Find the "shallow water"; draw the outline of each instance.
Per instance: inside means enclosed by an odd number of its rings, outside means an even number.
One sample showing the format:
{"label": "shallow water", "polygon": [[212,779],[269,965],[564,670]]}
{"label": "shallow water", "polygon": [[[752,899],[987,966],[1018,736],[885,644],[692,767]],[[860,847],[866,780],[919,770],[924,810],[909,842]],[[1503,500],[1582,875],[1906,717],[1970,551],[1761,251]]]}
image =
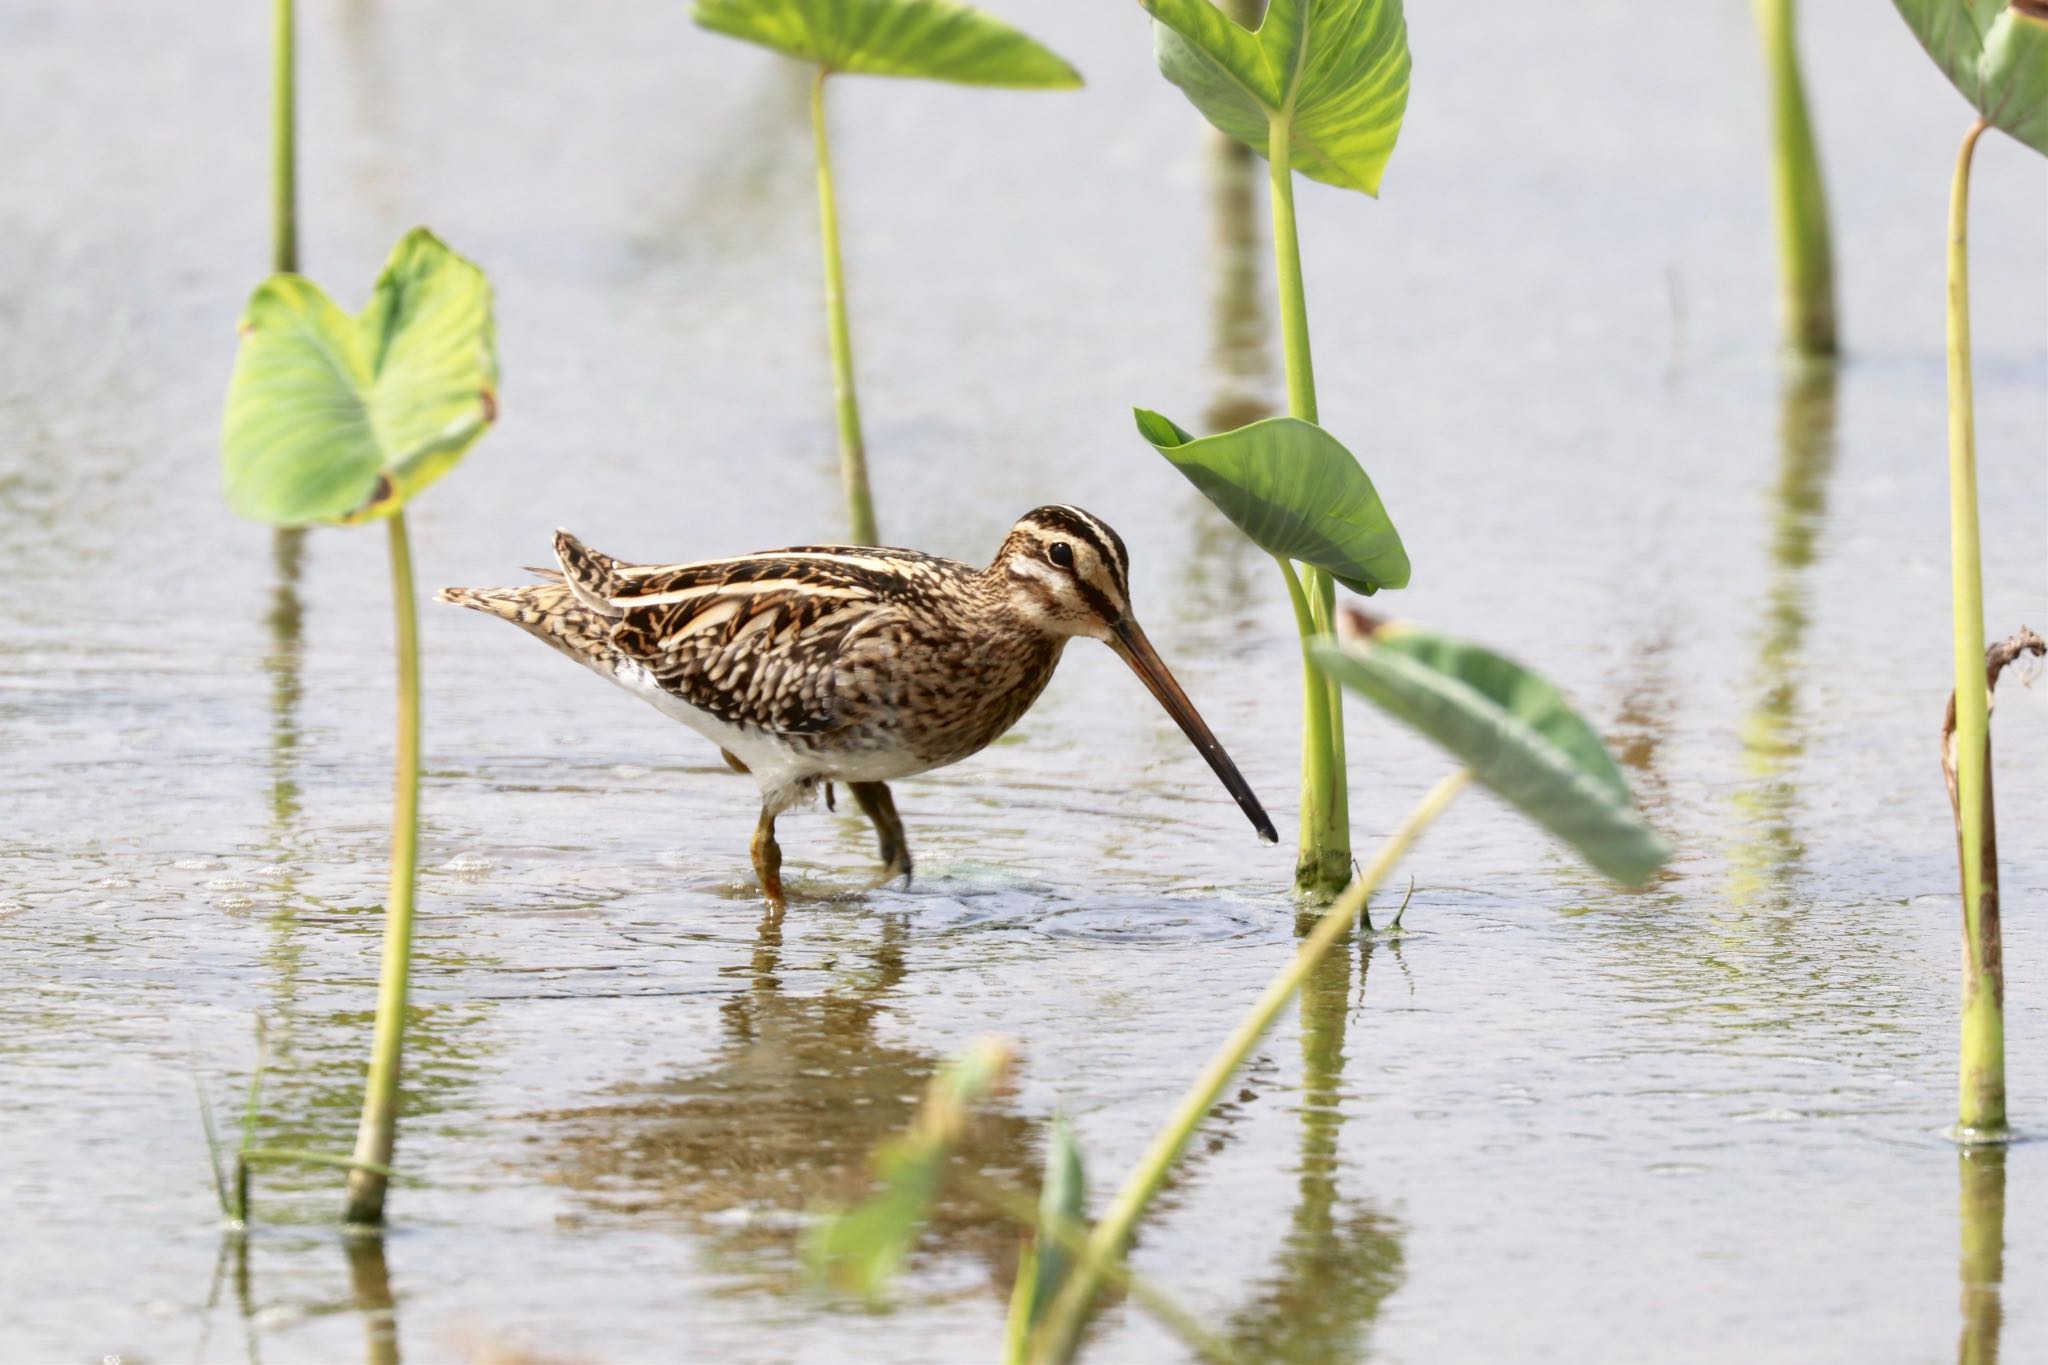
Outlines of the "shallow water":
{"label": "shallow water", "polygon": [[[0,1081],[16,1101],[0,1137],[12,1213],[0,1249],[5,1359],[447,1359],[525,1344],[550,1358],[959,1361],[995,1355],[1015,1237],[970,1202],[948,1204],[891,1313],[836,1309],[801,1288],[791,1250],[805,1208],[859,1191],[866,1149],[903,1122],[938,1061],[982,1032],[1021,1040],[1023,1073],[976,1149],[991,1173],[1028,1179],[1055,1113],[1074,1121],[1099,1193],[1126,1167],[1205,1053],[1290,950],[1286,851],[1266,848],[1117,661],[1081,645],[1011,743],[898,791],[922,870],[913,889],[850,895],[872,854],[854,815],[799,814],[784,832],[800,903],[775,935],[748,889],[749,791],[689,734],[492,621],[429,610],[426,869],[403,1168],[385,1242],[345,1242],[329,1175],[268,1171],[246,1244],[220,1232],[193,1081],[230,1123],[266,1029],[265,1142],[346,1146],[373,995],[388,793],[389,632],[379,536],[324,531],[285,551],[220,507],[212,447],[236,304],[264,266],[264,15],[14,0],[0,25],[0,536],[13,560],[0,607]],[[1953,846],[1933,746],[1947,675],[1940,248],[1959,105],[1890,14],[1841,0],[1804,7],[1854,354],[1837,376],[1788,375],[1771,356],[1773,281],[1755,40],[1743,7],[1475,6],[1413,15],[1417,91],[1382,202],[1310,188],[1301,203],[1325,419],[1370,465],[1412,548],[1417,584],[1386,607],[1509,649],[1559,678],[1607,734],[1679,857],[1651,891],[1611,893],[1480,795],[1465,798],[1413,856],[1408,932],[1332,963],[1244,1077],[1143,1234],[1136,1264],[1254,1360],[1923,1360],[2000,1340],[2007,1360],[2048,1359],[2048,1144],[1962,1165],[1939,1131],[1952,1114]],[[414,517],[427,582],[511,582],[559,523],[622,555],[696,557],[831,536],[837,523],[801,85],[772,60],[696,32],[679,4],[419,6],[324,0],[304,16],[305,261],[353,297],[406,226],[425,220],[494,272],[506,369],[503,424]],[[1273,401],[1257,196],[1220,173],[1181,98],[1153,74],[1134,7],[1038,0],[1028,22],[1089,74],[1082,95],[1004,95],[849,81],[833,92],[863,394],[885,536],[979,559],[1025,507],[1077,501],[1123,531],[1148,629],[1285,828],[1293,811],[1295,651],[1278,578],[1128,428],[1131,403],[1214,425]],[[2048,622],[2048,284],[2041,161],[1994,137],[1980,154],[1974,219],[1979,416],[1992,627]],[[2038,916],[2048,897],[2048,689],[2005,686],[1998,716],[2014,1114],[2048,1127]],[[1359,842],[1393,826],[1442,761],[1362,708],[1350,720]],[[1100,1360],[1176,1359],[1174,1340],[1119,1306],[1095,1338]]]}

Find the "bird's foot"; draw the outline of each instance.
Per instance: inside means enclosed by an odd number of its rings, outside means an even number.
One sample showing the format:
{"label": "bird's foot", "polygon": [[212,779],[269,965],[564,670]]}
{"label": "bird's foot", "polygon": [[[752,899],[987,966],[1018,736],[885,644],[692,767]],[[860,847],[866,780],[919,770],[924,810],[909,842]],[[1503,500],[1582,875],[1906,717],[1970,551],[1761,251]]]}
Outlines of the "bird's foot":
{"label": "bird's foot", "polygon": [[868,883],[865,889],[871,890],[880,889],[901,878],[906,887],[911,883],[913,870],[911,861],[906,852],[901,858],[885,864],[880,874]]}

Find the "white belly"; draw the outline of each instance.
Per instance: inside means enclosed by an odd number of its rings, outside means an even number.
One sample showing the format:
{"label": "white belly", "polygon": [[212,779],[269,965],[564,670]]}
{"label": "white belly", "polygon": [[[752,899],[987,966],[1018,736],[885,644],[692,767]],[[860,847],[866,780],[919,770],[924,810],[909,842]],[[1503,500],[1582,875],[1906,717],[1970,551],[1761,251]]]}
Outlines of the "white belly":
{"label": "white belly", "polygon": [[691,704],[661,687],[649,669],[633,660],[619,660],[608,674],[616,683],[692,729],[744,763],[768,800],[793,800],[805,779],[824,777],[845,781],[888,781],[925,771],[929,765],[901,750],[819,753],[796,750],[763,731],[735,726]]}

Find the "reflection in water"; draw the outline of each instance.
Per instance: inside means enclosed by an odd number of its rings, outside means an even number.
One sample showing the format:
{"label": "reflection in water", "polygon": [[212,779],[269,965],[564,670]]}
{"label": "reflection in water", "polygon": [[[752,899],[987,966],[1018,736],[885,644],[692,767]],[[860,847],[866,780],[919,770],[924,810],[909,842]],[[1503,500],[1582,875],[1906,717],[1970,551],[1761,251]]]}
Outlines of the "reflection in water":
{"label": "reflection in water", "polygon": [[364,1331],[366,1365],[400,1365],[397,1320],[383,1235],[351,1230],[343,1239],[347,1258],[352,1309],[361,1318]]}
{"label": "reflection in water", "polygon": [[[357,1315],[363,1324],[365,1365],[401,1365],[396,1312],[382,1234],[348,1230],[340,1237],[346,1257],[349,1290],[346,1298],[293,1306],[293,1317],[319,1317],[337,1314]],[[201,1334],[192,1358],[200,1362],[210,1361],[214,1316],[231,1275],[243,1340],[243,1358],[251,1365],[260,1365],[263,1317],[254,1292],[249,1234],[233,1230],[223,1238],[202,1320]]]}
{"label": "reflection in water", "polygon": [[1790,769],[1804,750],[1807,721],[1802,709],[1803,646],[1808,624],[1805,579],[1816,558],[1818,537],[1826,513],[1827,487],[1835,456],[1837,371],[1830,362],[1806,362],[1793,371],[1783,394],[1780,427],[1780,470],[1772,501],[1771,571],[1750,710],[1740,730],[1746,779],[1733,798],[1739,820],[1738,843],[1732,857],[1729,897],[1737,906],[1784,908],[1805,850],[1792,821],[1799,798]]}
{"label": "reflection in water", "polygon": [[[1206,431],[1228,431],[1274,414],[1277,385],[1272,347],[1273,331],[1266,305],[1266,237],[1262,230],[1264,165],[1245,144],[1206,128],[1204,146],[1211,210],[1211,357],[1215,388],[1202,417]],[[1238,611],[1256,599],[1253,576],[1265,561],[1248,539],[1200,498],[1188,503],[1195,510],[1194,543],[1180,613],[1192,621]],[[1235,6],[1240,22],[1255,23],[1264,0]]]}
{"label": "reflection in water", "polygon": [[[868,1194],[871,1150],[907,1126],[941,1057],[885,1040],[881,1028],[889,1000],[906,978],[907,921],[888,917],[860,978],[818,996],[797,996],[784,992],[781,915],[764,917],[750,963],[730,971],[749,983],[721,1008],[721,1038],[708,1063],[668,1082],[620,1087],[611,1103],[539,1116],[562,1133],[560,1179],[582,1196],[588,1217],[674,1214],[748,1285],[778,1289],[790,1287],[802,1214],[820,1203],[850,1203]],[[963,1195],[949,1194],[938,1203],[921,1246],[940,1255],[972,1254],[987,1265],[992,1288],[1005,1296],[1015,1268],[1019,1232],[1005,1217]],[[981,1174],[1014,1185],[1035,1183],[1043,1122],[992,1108],[980,1117],[956,1159]]]}
{"label": "reflection in water", "polygon": [[2004,1269],[2007,1149],[2003,1144],[1962,1149],[1959,1154],[1961,1251],[1960,1260],[1960,1304],[1962,1324],[1957,1347],[1958,1365],[1997,1365],[2003,1321],[2002,1292]]}
{"label": "reflection in water", "polygon": [[756,83],[734,98],[720,126],[725,154],[705,161],[679,146],[676,159],[697,165],[698,174],[657,185],[653,216],[644,236],[636,234],[634,250],[646,258],[663,261],[692,255],[706,248],[728,257],[749,256],[774,249],[807,220],[800,210],[812,193],[809,115],[810,69],[805,63],[777,61],[760,69]]}
{"label": "reflection in water", "polygon": [[[1347,951],[1333,951],[1304,986],[1301,997],[1303,1078],[1301,1150],[1297,1169],[1297,1202],[1274,1268],[1257,1283],[1257,1298],[1231,1318],[1227,1338],[1245,1359],[1276,1362],[1356,1361],[1364,1357],[1368,1333],[1382,1306],[1403,1280],[1402,1225],[1368,1204],[1344,1204],[1337,1189],[1347,1023],[1353,1003],[1352,962]],[[1362,995],[1376,940],[1362,938],[1357,990]]]}
{"label": "reflection in water", "polygon": [[239,1230],[224,1235],[219,1249],[201,1323],[201,1333],[193,1359],[203,1362],[208,1359],[215,1312],[219,1306],[224,1287],[231,1272],[236,1299],[237,1316],[242,1329],[245,1359],[252,1365],[260,1365],[259,1338],[254,1319],[248,1237]]}
{"label": "reflection in water", "polygon": [[390,78],[398,63],[383,38],[382,23],[385,7],[374,0],[343,0],[338,22],[338,48],[358,126],[359,141],[352,162],[352,174],[361,192],[360,207],[376,222],[390,222],[400,217],[401,194],[396,194],[391,180],[415,159],[400,153],[403,120],[400,102],[403,84]]}
{"label": "reflection in water", "polygon": [[1245,144],[1212,131],[1205,139],[1211,209],[1212,309],[1211,357],[1218,386],[1204,417],[1210,431],[1227,431],[1271,415],[1274,409],[1274,371],[1271,328],[1265,304],[1265,238],[1261,228],[1264,167]]}

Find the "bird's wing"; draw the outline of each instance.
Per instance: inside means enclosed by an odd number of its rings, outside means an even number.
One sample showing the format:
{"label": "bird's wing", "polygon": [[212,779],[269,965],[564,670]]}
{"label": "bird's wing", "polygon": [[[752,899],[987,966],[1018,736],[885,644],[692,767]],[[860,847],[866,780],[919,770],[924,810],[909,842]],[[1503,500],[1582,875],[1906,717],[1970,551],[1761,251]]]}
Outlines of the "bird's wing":
{"label": "bird's wing", "polygon": [[847,698],[839,688],[851,670],[870,667],[889,652],[893,633],[904,617],[898,601],[905,586],[892,556],[834,548],[799,549],[727,560],[672,566],[612,565],[608,571],[616,590],[602,600],[616,616],[611,639],[622,654],[644,665],[663,689],[722,720],[786,734],[819,734],[848,723]]}

